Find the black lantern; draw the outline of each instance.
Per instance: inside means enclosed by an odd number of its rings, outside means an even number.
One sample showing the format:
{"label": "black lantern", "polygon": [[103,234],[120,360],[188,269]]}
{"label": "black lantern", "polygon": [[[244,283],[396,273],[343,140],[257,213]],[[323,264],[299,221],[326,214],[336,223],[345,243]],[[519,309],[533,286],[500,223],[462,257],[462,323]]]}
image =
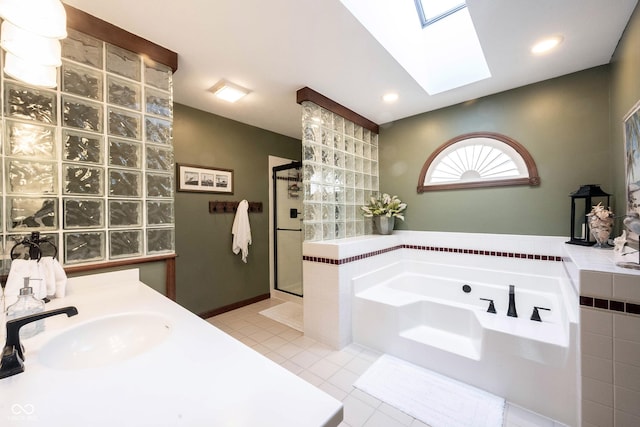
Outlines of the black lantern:
{"label": "black lantern", "polygon": [[587,246],[591,246],[595,244],[595,240],[590,236],[587,215],[591,212],[592,206],[597,205],[598,201],[592,199],[601,199],[599,202],[603,202],[606,197],[605,209],[609,207],[610,195],[602,190],[599,185],[590,184],[581,186],[578,190],[570,194],[571,200],[571,229],[570,240],[565,243]]}

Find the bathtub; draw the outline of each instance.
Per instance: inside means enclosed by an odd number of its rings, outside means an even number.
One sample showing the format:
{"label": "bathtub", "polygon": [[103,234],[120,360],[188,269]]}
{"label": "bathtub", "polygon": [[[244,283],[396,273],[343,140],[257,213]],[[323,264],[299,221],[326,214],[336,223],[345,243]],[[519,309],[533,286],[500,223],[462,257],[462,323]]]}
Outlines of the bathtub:
{"label": "bathtub", "polygon": [[[577,350],[577,304],[571,302],[570,283],[565,277],[540,274],[521,274],[511,269],[499,270],[411,260],[402,260],[352,279],[353,298],[352,313],[352,333],[354,342],[403,359],[503,397],[508,401],[568,425],[577,425],[578,379]],[[517,317],[508,317],[509,285],[514,285]],[[535,307],[547,308],[538,310],[541,321],[530,320]],[[489,299],[493,301],[496,313],[489,312]]]}

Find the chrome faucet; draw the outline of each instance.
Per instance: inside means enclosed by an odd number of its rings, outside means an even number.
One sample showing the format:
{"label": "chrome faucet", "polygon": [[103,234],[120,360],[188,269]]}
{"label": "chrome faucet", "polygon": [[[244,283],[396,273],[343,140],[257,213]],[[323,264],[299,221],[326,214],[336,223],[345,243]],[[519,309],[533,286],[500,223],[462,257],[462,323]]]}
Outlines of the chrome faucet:
{"label": "chrome faucet", "polygon": [[14,319],[10,320],[6,322],[6,343],[2,352],[0,363],[0,378],[8,377],[19,373],[24,372],[24,348],[20,342],[19,331],[21,327],[29,323],[60,314],[65,314],[69,317],[77,315],[78,311],[75,307],[69,306],[62,308],[43,312]]}
{"label": "chrome faucet", "polygon": [[515,299],[515,289],[514,285],[509,285],[509,302],[508,307],[507,316],[514,317],[518,317],[516,308]]}

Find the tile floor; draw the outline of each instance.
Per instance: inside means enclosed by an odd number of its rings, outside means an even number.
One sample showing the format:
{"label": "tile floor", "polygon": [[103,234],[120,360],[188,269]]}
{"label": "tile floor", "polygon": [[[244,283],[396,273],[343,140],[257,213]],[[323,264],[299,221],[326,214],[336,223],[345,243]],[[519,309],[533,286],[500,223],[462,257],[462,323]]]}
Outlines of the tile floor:
{"label": "tile floor", "polygon": [[[344,419],[340,427],[428,427],[427,425],[383,402],[353,387],[353,383],[381,354],[375,351],[353,344],[339,351],[304,336],[301,332],[259,314],[263,310],[284,302],[277,299],[269,299],[207,319],[212,324],[305,380],[318,387],[342,402],[344,406]],[[513,405],[507,405],[505,420],[505,427],[559,427],[563,425],[538,416]]]}

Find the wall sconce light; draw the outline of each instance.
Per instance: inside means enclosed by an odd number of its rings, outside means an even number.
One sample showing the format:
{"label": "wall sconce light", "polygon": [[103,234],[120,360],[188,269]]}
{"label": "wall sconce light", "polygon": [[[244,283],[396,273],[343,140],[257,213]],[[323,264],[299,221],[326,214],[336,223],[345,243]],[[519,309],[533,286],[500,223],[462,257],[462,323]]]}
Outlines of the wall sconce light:
{"label": "wall sconce light", "polygon": [[221,80],[212,87],[209,91],[213,92],[215,96],[221,99],[232,103],[237,101],[248,94],[250,90],[234,84],[224,80]]}
{"label": "wall sconce light", "polygon": [[59,0],[0,0],[0,17],[4,20],[0,29],[0,46],[6,51],[4,71],[10,76],[31,85],[47,87],[57,87],[57,67],[61,65],[61,50],[60,39],[67,37],[66,24],[66,13],[62,4]]}
{"label": "wall sconce light", "polygon": [[565,243],[587,246],[591,246],[595,244],[595,240],[590,236],[587,216],[591,211],[594,204],[598,203],[592,199],[600,199],[601,203],[606,197],[606,203],[602,203],[606,207],[610,206],[610,195],[602,190],[599,185],[590,184],[588,185],[581,185],[579,189],[569,195],[571,198],[571,229],[570,240]]}

